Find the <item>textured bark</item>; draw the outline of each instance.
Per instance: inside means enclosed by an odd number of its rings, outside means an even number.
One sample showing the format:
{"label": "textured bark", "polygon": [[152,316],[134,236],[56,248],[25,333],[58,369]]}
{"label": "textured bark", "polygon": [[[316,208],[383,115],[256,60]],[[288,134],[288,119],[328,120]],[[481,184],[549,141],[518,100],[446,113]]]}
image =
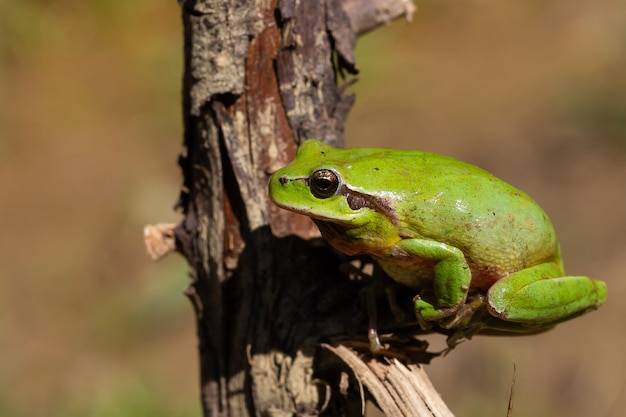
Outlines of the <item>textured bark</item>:
{"label": "textured bark", "polygon": [[[377,366],[376,379],[387,380],[398,368],[384,358],[376,359],[367,356],[367,321],[358,297],[364,282],[340,267],[348,261],[317,238],[317,232],[308,219],[275,208],[267,198],[267,184],[270,174],[293,158],[298,144],[313,136],[341,146],[345,119],[354,99],[341,87],[351,82],[347,77],[357,72],[353,52],[356,36],[394,18],[412,14],[412,3],[406,0],[388,1],[217,0],[207,1],[181,0],[185,34],[185,69],[183,91],[185,139],[180,161],[185,180],[178,204],[186,219],[173,229],[177,249],[188,259],[193,281],[187,292],[196,312],[200,355],[202,407],[206,417],[361,415],[362,402],[367,395],[385,408],[391,398],[382,394],[388,390],[359,382],[364,375],[352,365],[366,358]],[[382,313],[380,323],[393,322]],[[401,371],[411,375],[412,371],[404,366]],[[327,348],[322,350],[320,342],[325,340]]]}

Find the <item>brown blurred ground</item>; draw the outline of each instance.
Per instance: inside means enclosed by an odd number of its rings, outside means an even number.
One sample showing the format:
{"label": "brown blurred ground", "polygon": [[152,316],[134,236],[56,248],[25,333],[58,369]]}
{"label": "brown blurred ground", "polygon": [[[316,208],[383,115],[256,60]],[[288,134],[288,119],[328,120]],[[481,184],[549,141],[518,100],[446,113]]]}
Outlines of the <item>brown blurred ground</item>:
{"label": "brown blurred ground", "polygon": [[[0,416],[199,416],[193,314],[182,292],[187,283],[184,262],[174,257],[154,266],[144,255],[141,239],[142,224],[179,219],[172,210],[181,178],[175,163],[181,140],[179,95],[182,57],[179,11],[175,1],[0,1],[0,229]],[[448,154],[476,163],[533,195],[551,216],[560,235],[568,272],[603,279],[609,284],[609,302],[598,311],[539,336],[514,338],[477,337],[427,368],[434,382],[457,416],[504,416],[514,361],[517,365],[516,416],[621,416],[626,414],[626,310],[622,304],[626,291],[626,4],[621,0],[599,0],[595,2],[440,0],[418,3],[420,10],[410,25],[400,21],[360,40],[357,57],[362,74],[355,90],[358,100],[348,122],[347,139],[350,146],[388,146],[423,149]],[[436,347],[443,345],[440,337],[431,338]]]}

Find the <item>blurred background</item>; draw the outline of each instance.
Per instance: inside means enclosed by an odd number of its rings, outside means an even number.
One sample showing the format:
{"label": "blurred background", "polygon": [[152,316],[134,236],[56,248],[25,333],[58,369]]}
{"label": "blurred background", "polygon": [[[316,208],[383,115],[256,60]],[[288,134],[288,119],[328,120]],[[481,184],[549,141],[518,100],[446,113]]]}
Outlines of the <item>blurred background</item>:
{"label": "blurred background", "polygon": [[[184,261],[175,255],[155,265],[143,254],[142,227],[147,223],[180,220],[172,210],[182,178],[176,164],[181,142],[180,86],[182,63],[180,11],[175,1],[55,0],[0,0],[0,226],[3,232],[0,241],[0,416],[200,416],[193,312],[182,292],[188,283]],[[514,416],[623,416],[626,412],[626,254],[626,4],[623,0],[569,1],[420,0],[412,24],[400,21],[360,38],[357,52],[360,80],[353,89],[358,97],[346,130],[348,145],[416,148],[451,155],[479,165],[532,195],[550,215],[560,236],[567,272],[606,280],[610,298],[601,309],[539,336],[511,338],[477,337],[427,367],[433,382],[457,416],[505,416],[514,363],[517,367]],[[443,346],[443,336],[430,338],[435,348]]]}

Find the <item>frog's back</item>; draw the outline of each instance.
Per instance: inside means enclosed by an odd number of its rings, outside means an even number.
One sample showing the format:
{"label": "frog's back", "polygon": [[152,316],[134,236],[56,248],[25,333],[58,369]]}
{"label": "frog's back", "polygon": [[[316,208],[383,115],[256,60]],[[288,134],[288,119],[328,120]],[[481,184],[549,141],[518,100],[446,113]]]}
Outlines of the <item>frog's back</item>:
{"label": "frog's back", "polygon": [[347,172],[354,172],[354,176],[347,174],[346,181],[358,191],[375,194],[386,199],[395,212],[389,214],[398,220],[401,238],[415,237],[434,240],[452,245],[462,250],[473,264],[480,268],[496,267],[510,272],[548,261],[560,261],[559,249],[553,226],[544,211],[526,194],[476,166],[444,156],[418,151],[407,151],[364,149],[362,154],[354,154]]}

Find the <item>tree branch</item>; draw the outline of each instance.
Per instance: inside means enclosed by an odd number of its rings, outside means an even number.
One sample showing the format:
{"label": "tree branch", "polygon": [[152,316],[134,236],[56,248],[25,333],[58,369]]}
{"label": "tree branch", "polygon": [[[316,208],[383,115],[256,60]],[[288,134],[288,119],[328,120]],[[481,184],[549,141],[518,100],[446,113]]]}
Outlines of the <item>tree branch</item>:
{"label": "tree branch", "polygon": [[[278,209],[269,200],[266,190],[270,174],[293,158],[299,143],[312,136],[342,146],[345,120],[355,97],[345,93],[346,74],[356,73],[353,50],[356,36],[400,16],[410,17],[415,8],[409,0],[325,1],[181,0],[185,36],[185,72],[183,83],[184,148],[179,161],[185,179],[178,204],[186,217],[180,225],[147,228],[146,240],[153,256],[160,257],[175,247],[189,262],[193,282],[186,292],[196,312],[199,346],[202,408],[205,417],[300,416],[360,416],[365,398],[373,398],[389,416],[450,416],[420,367],[368,354],[367,321],[359,298],[366,281],[343,268],[350,262],[368,262],[343,256],[315,237],[317,233],[309,219]],[[391,351],[399,358],[428,361],[432,356],[415,338],[415,323],[401,327],[385,309],[379,309],[379,329],[392,329]],[[346,365],[352,378],[344,378]]]}
{"label": "tree branch", "polygon": [[322,344],[323,348],[332,352],[348,365],[357,380],[364,385],[374,398],[386,417],[452,417],[453,415],[447,407],[431,383],[422,367],[418,365],[405,365],[397,359],[383,360],[378,359],[365,361],[350,349],[343,345],[334,346]]}
{"label": "tree branch", "polygon": [[368,32],[382,25],[386,25],[397,18],[404,17],[410,22],[414,13],[416,8],[412,0],[342,0],[342,6],[350,21],[351,26],[354,32],[357,36]]}

